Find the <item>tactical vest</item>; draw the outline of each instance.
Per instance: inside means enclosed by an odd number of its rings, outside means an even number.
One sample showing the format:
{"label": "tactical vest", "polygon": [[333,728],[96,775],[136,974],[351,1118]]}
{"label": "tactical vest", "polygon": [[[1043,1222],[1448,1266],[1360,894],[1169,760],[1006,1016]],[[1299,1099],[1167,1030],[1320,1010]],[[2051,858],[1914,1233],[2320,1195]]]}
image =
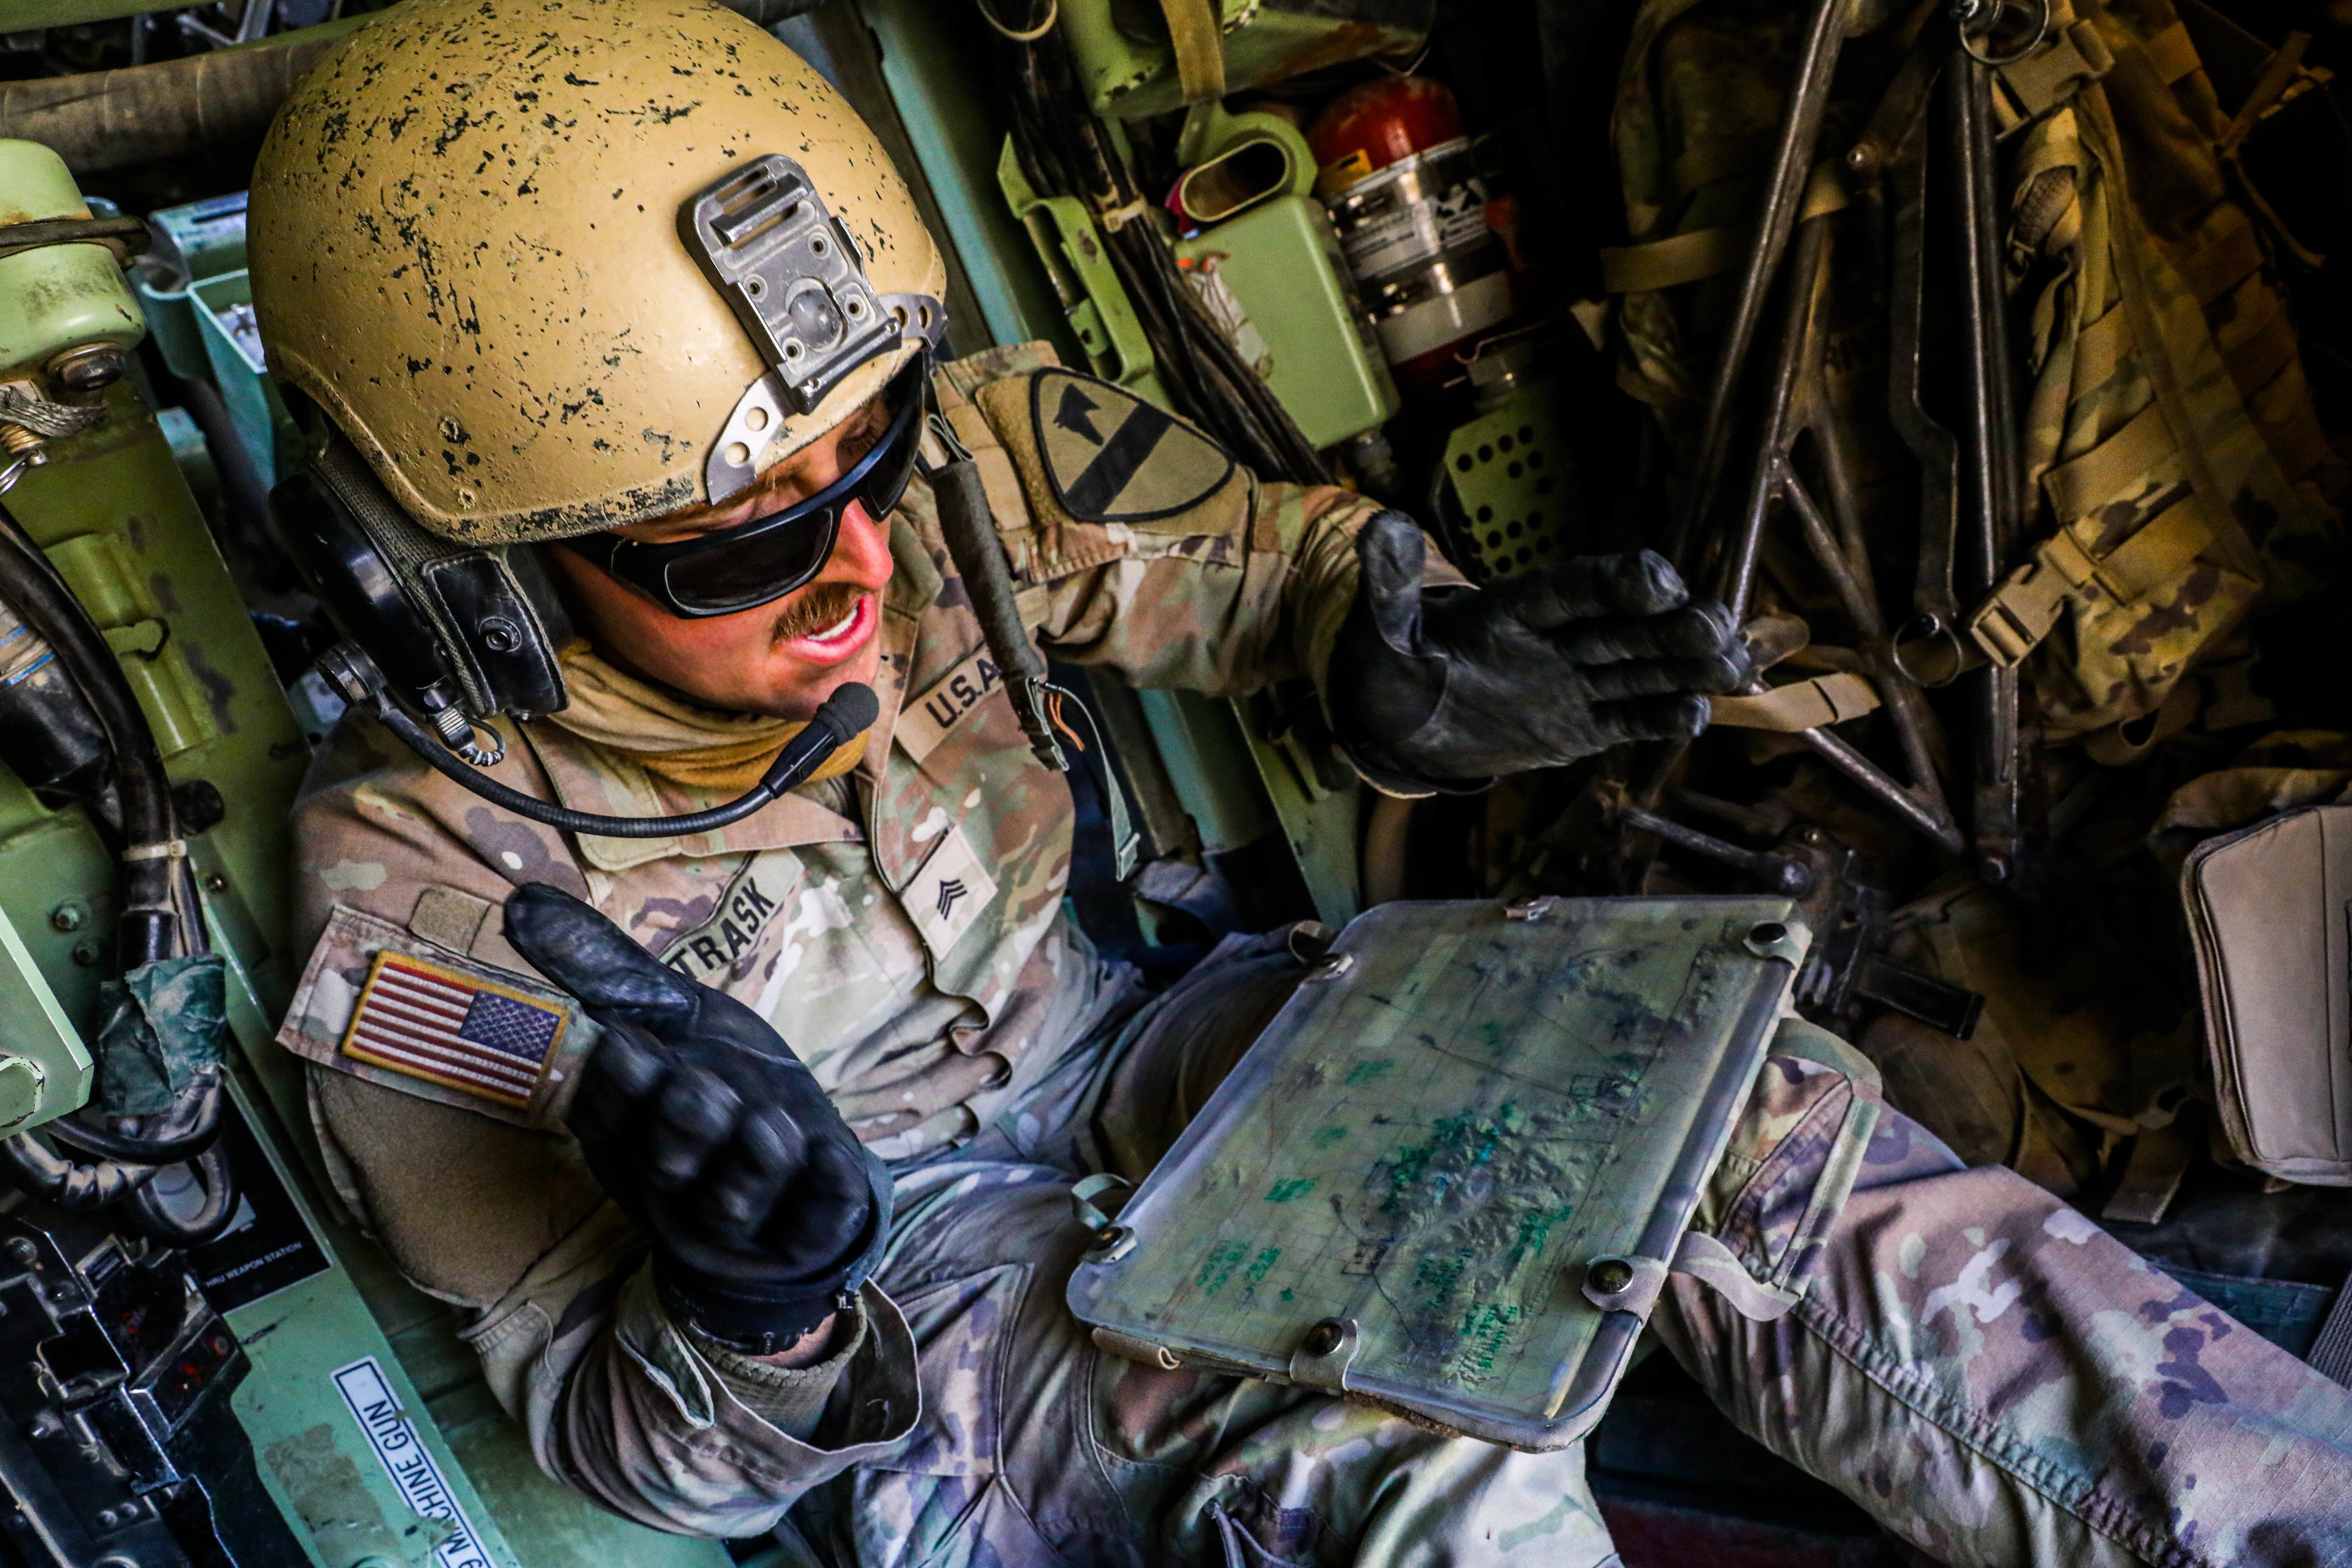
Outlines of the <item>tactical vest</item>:
{"label": "tactical vest", "polygon": [[2047,736],[2074,738],[2193,700],[2181,678],[2216,649],[2257,602],[2287,603],[2316,593],[2334,549],[2345,476],[2312,411],[2291,313],[2253,221],[2230,193],[2217,149],[2231,130],[2170,0],[2144,0],[2070,20],[2062,3],[2053,44],[2002,77],[2011,110],[2022,119],[2008,214],[2011,273],[2031,311],[2022,450],[2054,531],[1979,610],[1974,625],[1988,652],[2009,662],[2029,655]]}

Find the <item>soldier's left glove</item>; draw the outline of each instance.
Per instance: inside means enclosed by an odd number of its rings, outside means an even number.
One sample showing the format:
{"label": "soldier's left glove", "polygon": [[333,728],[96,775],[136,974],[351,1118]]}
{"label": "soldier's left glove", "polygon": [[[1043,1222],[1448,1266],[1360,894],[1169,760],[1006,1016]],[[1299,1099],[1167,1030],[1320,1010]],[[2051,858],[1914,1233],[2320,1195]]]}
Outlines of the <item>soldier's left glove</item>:
{"label": "soldier's left glove", "polygon": [[585,902],[546,884],[525,884],[506,901],[506,937],[545,976],[577,998],[607,1033],[589,1059],[566,1118],[593,1176],[653,1246],[655,1283],[672,1318],[746,1354],[781,1352],[845,1306],[879,1261],[889,1226],[891,1183],[885,1166],[860,1144],[814,1077],[774,1030],[748,1006],[673,973]]}
{"label": "soldier's left glove", "polygon": [[1359,768],[1377,784],[1402,791],[1475,788],[1501,774],[1566,763],[1628,741],[1687,739],[1706,728],[1709,710],[1704,694],[1734,691],[1750,672],[1744,645],[1723,606],[1692,598],[1672,566],[1654,552],[1578,558],[1507,579],[1485,589],[1423,587],[1425,540],[1412,520],[1392,510],[1375,516],[1358,537],[1360,587],[1330,659],[1328,697],[1339,736]]}

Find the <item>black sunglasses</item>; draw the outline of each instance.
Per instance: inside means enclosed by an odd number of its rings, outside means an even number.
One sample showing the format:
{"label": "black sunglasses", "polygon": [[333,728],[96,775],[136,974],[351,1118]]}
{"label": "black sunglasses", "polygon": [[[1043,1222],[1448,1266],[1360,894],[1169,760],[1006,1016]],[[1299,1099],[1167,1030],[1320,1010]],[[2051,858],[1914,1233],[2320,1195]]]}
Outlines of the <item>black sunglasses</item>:
{"label": "black sunglasses", "polygon": [[815,495],[736,526],[672,543],[646,543],[606,532],[561,540],[561,544],[649,595],[677,618],[705,618],[740,613],[776,600],[816,577],[835,547],[841,517],[854,500],[877,522],[895,509],[916,468],[928,392],[928,354],[919,353],[890,384],[893,416],[882,437],[840,479]]}

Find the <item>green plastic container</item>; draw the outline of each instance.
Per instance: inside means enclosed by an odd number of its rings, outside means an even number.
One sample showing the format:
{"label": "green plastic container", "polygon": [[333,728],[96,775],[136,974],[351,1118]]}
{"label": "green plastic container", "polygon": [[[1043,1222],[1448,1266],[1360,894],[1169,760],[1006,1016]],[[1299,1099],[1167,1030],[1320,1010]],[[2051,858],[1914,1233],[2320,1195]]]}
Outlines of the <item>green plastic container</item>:
{"label": "green plastic container", "polygon": [[190,291],[193,283],[245,268],[247,194],[240,192],[150,214],[148,221],[156,237],[153,248],[135,264],[135,286],[139,301],[168,366],[184,381],[209,376],[211,365]]}

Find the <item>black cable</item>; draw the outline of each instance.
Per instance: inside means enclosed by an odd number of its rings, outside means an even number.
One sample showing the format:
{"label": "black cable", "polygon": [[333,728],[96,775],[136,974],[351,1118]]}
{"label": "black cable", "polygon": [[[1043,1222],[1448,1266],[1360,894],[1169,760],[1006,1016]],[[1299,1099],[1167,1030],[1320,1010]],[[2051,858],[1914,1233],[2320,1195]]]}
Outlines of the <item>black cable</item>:
{"label": "black cable", "polygon": [[33,1132],[25,1132],[0,1141],[0,1178],[22,1192],[68,1211],[88,1211],[113,1204],[153,1177],[157,1166],[128,1163],[109,1161],[86,1166],[68,1161],[43,1145]]}
{"label": "black cable", "polygon": [[172,952],[175,930],[173,858],[167,848],[177,838],[168,784],[152,734],[113,653],[80,604],[5,504],[0,504],[0,590],[27,626],[49,644],[58,665],[79,689],[107,732],[113,749],[124,840],[124,905],[120,925],[119,968],[125,973]]}
{"label": "black cable", "polygon": [[879,716],[879,702],[869,687],[855,682],[837,689],[819,708],[806,727],[788,740],[758,784],[730,804],[700,812],[663,817],[617,817],[573,811],[519,792],[462,763],[387,697],[377,691],[373,713],[382,723],[435,770],[467,790],[530,820],[579,835],[624,838],[664,837],[709,832],[747,817],[802,783],[839,747],[871,727]]}
{"label": "black cable", "polygon": [[1106,246],[1119,282],[1152,349],[1162,384],[1178,412],[1209,432],[1245,465],[1265,477],[1311,485],[1329,482],[1321,459],[1271,390],[1213,321],[1148,211],[1102,126],[1089,110],[1070,73],[1066,46],[1057,34],[1011,45],[1015,150],[1033,185],[1045,195],[1078,196],[1101,215],[1132,210],[1137,216],[1106,231]]}
{"label": "black cable", "polygon": [[221,1070],[216,1064],[207,1064],[179,1092],[171,1110],[153,1119],[140,1134],[122,1134],[68,1116],[47,1123],[46,1130],[60,1143],[76,1152],[105,1160],[153,1166],[170,1165],[193,1159],[213,1145],[218,1135],[226,1096]]}

